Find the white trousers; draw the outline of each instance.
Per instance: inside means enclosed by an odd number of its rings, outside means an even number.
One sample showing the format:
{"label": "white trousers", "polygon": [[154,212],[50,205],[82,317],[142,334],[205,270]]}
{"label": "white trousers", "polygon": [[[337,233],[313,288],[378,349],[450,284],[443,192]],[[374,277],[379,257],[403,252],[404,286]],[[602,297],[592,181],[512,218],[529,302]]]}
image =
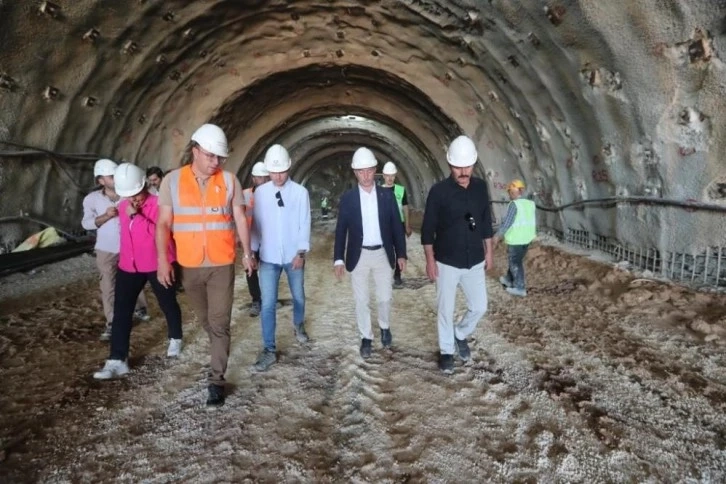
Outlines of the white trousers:
{"label": "white trousers", "polygon": [[375,286],[376,298],[378,309],[378,322],[381,329],[388,329],[390,325],[390,315],[392,296],[392,288],[393,270],[389,264],[385,249],[382,248],[374,251],[363,249],[359,261],[351,273],[351,279],[356,307],[356,319],[361,338],[374,339],[371,327],[371,317],[369,305],[369,275],[372,274]]}
{"label": "white trousers", "polygon": [[[474,330],[478,322],[486,312],[488,303],[485,277],[484,262],[476,265],[469,269],[460,269],[437,262],[438,272],[438,278],[436,283],[438,310],[438,335],[441,354],[451,355],[455,354],[455,338],[461,340],[466,339]],[[453,323],[457,288],[460,284],[465,295],[467,306],[467,311],[459,321]]]}

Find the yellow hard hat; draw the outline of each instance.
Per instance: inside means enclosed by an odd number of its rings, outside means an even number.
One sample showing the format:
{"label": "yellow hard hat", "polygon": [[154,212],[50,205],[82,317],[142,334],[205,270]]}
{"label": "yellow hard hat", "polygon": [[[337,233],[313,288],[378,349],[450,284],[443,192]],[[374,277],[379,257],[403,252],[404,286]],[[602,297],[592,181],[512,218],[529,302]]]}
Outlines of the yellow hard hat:
{"label": "yellow hard hat", "polygon": [[525,189],[525,185],[523,181],[519,179],[514,179],[516,180],[511,181],[507,187],[508,190],[517,189]]}

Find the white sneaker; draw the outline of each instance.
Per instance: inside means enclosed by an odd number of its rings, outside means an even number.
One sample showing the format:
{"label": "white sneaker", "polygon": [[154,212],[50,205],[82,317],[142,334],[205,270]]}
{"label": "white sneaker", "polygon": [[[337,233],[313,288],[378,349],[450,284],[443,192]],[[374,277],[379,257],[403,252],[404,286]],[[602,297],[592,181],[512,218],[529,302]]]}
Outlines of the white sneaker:
{"label": "white sneaker", "polygon": [[103,368],[99,371],[94,373],[93,378],[100,380],[105,380],[117,378],[127,374],[130,371],[126,362],[121,360],[107,360]]}
{"label": "white sneaker", "polygon": [[504,290],[508,293],[515,296],[524,297],[528,294],[527,293],[525,289],[519,289],[511,287],[508,287]]}
{"label": "white sneaker", "polygon": [[499,278],[499,282],[506,288],[512,287],[512,281],[508,278],[506,276],[502,276]]}
{"label": "white sneaker", "polygon": [[168,348],[167,353],[167,357],[178,357],[181,352],[182,348],[182,339],[170,339]]}

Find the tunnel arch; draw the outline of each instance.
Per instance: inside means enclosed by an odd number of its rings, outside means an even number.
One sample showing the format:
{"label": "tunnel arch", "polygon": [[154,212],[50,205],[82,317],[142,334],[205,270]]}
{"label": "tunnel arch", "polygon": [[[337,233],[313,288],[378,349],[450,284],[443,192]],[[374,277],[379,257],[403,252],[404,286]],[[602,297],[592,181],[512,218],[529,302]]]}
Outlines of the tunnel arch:
{"label": "tunnel arch", "polygon": [[[516,176],[526,180],[541,206],[557,206],[606,196],[634,196],[726,203],[721,191],[707,189],[724,176],[720,157],[725,137],[726,87],[720,54],[726,46],[720,23],[722,7],[713,3],[657,2],[558,2],[439,0],[290,2],[283,0],[185,2],[154,0],[119,3],[59,0],[38,3],[0,2],[0,140],[61,152],[92,153],[146,165],[176,166],[194,128],[213,119],[232,129],[235,171],[243,175],[264,142],[293,133],[284,128],[336,115],[333,107],[358,106],[353,115],[390,123],[406,118],[381,102],[373,81],[414,86],[431,108],[444,115],[432,130],[424,123],[401,133],[414,140],[426,160],[404,177],[416,193],[440,173],[446,143],[457,133],[471,134],[483,155],[478,170],[488,180],[495,200],[506,200],[505,181]],[[555,228],[582,227],[631,243],[683,248],[695,231],[701,244],[723,242],[702,218],[662,212],[645,216],[627,211],[570,210],[544,217]],[[48,183],[29,185],[11,167],[2,188],[29,206],[68,226],[82,197],[63,188],[65,175],[47,162],[39,172],[49,174]],[[268,109],[248,126],[239,122],[255,108],[250,88],[271,80],[296,92],[302,75],[330,80],[331,86],[313,85],[284,97],[285,105],[268,98]],[[92,186],[90,171],[80,167],[71,170],[81,186]],[[335,164],[332,153],[324,164]]]}

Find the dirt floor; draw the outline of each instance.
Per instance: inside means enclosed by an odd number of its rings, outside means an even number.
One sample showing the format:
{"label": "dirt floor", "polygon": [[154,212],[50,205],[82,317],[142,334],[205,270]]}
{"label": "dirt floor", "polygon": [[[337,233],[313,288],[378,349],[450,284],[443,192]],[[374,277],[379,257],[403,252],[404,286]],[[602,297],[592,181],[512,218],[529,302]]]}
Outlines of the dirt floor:
{"label": "dirt floor", "polygon": [[228,377],[230,395],[221,410],[205,409],[208,338],[195,322],[184,294],[180,296],[185,316],[185,348],[179,360],[165,358],[165,324],[151,295],[153,321],[136,325],[132,338],[131,375],[119,381],[95,382],[91,376],[107,355],[107,346],[97,339],[103,325],[92,257],[86,256],[48,267],[31,275],[15,275],[0,281],[0,482],[236,482],[245,480],[284,482],[718,482],[726,481],[726,315],[724,295],[697,292],[651,280],[549,246],[535,245],[527,257],[529,295],[524,299],[511,298],[496,281],[506,267],[503,248],[497,250],[496,267],[488,279],[489,310],[473,336],[473,360],[446,377],[436,369],[435,286],[426,280],[423,253],[416,234],[410,240],[410,262],[403,289],[394,291],[393,351],[383,351],[375,340],[373,358],[361,361],[349,280],[338,283],[332,273],[330,226],[318,227],[306,270],[307,325],[312,341],[305,346],[294,342],[289,295],[283,276],[278,323],[279,363],[265,374],[250,371],[260,345],[259,320],[247,316],[248,295],[244,276],[238,274]]}

